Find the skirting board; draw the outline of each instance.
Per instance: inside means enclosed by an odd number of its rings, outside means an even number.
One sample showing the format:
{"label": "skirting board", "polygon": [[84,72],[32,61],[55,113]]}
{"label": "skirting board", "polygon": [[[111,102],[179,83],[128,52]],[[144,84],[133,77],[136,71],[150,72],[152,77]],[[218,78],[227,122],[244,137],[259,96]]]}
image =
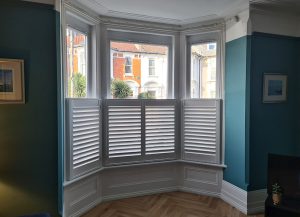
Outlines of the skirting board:
{"label": "skirting board", "polygon": [[[91,204],[89,204],[89,205],[82,208],[75,213],[71,214],[70,217],[79,217],[86,213],[87,212],[103,202],[102,198],[100,198]],[[66,216],[68,215],[63,215]]]}
{"label": "skirting board", "polygon": [[105,196],[101,198],[101,200],[96,201],[88,206],[85,207],[72,215],[72,217],[78,217],[80,216],[92,208],[100,203],[114,200],[127,198],[148,195],[160,193],[177,191],[188,192],[198,194],[211,196],[215,197],[219,197],[223,200],[236,208],[240,211],[247,215],[251,214],[262,213],[264,210],[264,202],[266,198],[267,192],[266,194],[266,189],[257,190],[257,191],[248,192],[235,186],[223,180],[221,193],[205,191],[203,190],[192,188],[188,188],[181,186],[176,186],[168,188],[164,188],[147,191],[139,191],[130,193],[114,195]]}
{"label": "skirting board", "polygon": [[260,213],[264,212],[265,205],[265,201],[267,197],[267,190],[265,189],[259,189],[261,190],[252,191],[248,192],[248,197],[247,195],[248,200],[247,209],[247,214],[250,215],[258,213]]}
{"label": "skirting board", "polygon": [[233,206],[243,213],[247,215],[252,214],[263,213],[264,211],[264,204],[265,200],[267,197],[267,193],[266,189],[264,189],[248,192],[230,183],[223,180],[222,185],[221,195],[221,199]]}

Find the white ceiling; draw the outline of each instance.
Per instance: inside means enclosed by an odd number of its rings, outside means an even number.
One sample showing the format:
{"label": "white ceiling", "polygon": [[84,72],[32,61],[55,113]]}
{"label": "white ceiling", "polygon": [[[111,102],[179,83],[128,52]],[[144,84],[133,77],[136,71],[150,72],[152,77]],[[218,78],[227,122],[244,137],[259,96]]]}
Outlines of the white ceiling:
{"label": "white ceiling", "polygon": [[232,15],[248,7],[249,0],[150,0],[152,1],[146,0],[72,0],[70,1],[85,6],[99,15],[140,20],[173,24],[188,24],[203,21],[217,19]]}

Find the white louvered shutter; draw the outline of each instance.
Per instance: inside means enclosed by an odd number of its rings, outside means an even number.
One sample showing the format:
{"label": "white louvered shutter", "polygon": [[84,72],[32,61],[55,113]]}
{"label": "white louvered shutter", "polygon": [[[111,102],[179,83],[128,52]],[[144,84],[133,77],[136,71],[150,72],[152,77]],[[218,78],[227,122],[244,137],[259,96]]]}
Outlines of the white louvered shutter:
{"label": "white louvered shutter", "polygon": [[70,180],[97,169],[101,168],[101,108],[100,101],[96,99],[67,99],[67,110],[68,108],[67,117],[68,118],[67,125],[67,134],[68,132],[67,141],[67,153],[69,165],[67,167],[67,179]]}
{"label": "white louvered shutter", "polygon": [[157,100],[155,101],[145,101],[145,151],[146,159],[157,159],[176,158],[176,147],[175,145],[176,139],[175,135],[176,131],[176,121],[175,117],[176,111],[176,100]]}
{"label": "white louvered shutter", "polygon": [[139,102],[128,101],[122,100],[107,100],[106,110],[107,126],[107,138],[106,157],[106,161],[108,164],[115,163],[124,163],[129,162],[136,161],[141,159],[142,152],[141,139],[141,106]]}
{"label": "white louvered shutter", "polygon": [[211,163],[219,163],[220,159],[220,133],[221,125],[220,127],[221,119],[220,115],[221,107],[221,101],[219,100],[208,99],[196,100],[183,100],[183,145],[184,143],[183,152],[183,158],[186,160]]}

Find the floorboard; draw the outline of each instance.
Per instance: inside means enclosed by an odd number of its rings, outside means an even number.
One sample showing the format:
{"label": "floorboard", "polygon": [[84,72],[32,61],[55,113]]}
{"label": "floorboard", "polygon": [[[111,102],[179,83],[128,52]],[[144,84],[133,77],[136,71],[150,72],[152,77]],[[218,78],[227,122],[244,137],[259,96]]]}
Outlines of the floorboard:
{"label": "floorboard", "polygon": [[[146,196],[137,197],[124,199],[102,203],[81,217],[247,217],[245,215],[230,205],[218,198],[211,197],[182,192],[173,192],[169,193],[164,193]],[[259,215],[253,215],[250,217],[265,217],[261,214]]]}

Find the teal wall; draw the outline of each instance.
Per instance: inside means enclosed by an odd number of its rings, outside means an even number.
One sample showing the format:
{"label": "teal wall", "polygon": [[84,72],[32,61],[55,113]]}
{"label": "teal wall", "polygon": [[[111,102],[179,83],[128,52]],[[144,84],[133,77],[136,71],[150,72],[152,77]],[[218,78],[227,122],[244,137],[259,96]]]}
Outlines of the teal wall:
{"label": "teal wall", "polygon": [[236,40],[226,43],[225,81],[225,163],[227,167],[224,172],[224,179],[229,182],[243,189],[247,190],[248,178],[248,144],[247,140],[249,136],[247,131],[248,127],[249,112],[247,107],[249,100],[249,93],[247,89],[249,82],[248,67],[247,63],[249,58],[248,48],[250,43],[250,37],[243,37]]}
{"label": "teal wall", "polygon": [[[290,155],[296,155],[300,156],[300,94],[300,40],[297,38],[273,35],[261,33],[255,33],[251,36],[243,37],[230,42],[226,43],[225,95],[225,163],[227,167],[224,172],[224,179],[229,182],[245,190],[249,191],[266,188],[267,176],[267,159],[268,153],[272,153]],[[263,77],[264,73],[282,73],[288,75],[288,98],[287,102],[281,103],[263,103]]]}
{"label": "teal wall", "polygon": [[[299,110],[297,97],[298,97],[298,87],[300,83],[298,67],[299,62],[297,46],[299,42],[297,38],[278,36],[259,33],[252,34],[251,81],[251,87],[250,118],[251,122],[250,129],[250,183],[249,190],[254,190],[266,188],[267,176],[267,157],[268,153],[284,154],[289,155],[295,155],[297,148],[297,128],[299,121],[298,117]],[[264,73],[280,73],[288,75],[288,98],[287,102],[281,103],[262,103],[263,83],[263,77]]]}
{"label": "teal wall", "polygon": [[6,217],[22,215],[22,214],[48,211],[54,216],[58,216],[57,197],[58,180],[57,169],[58,165],[57,154],[57,96],[56,51],[55,26],[55,14],[53,7],[42,5],[17,1],[0,1],[0,58],[11,58],[24,59],[25,63],[25,76],[26,104],[16,105],[0,105],[0,216]]}

